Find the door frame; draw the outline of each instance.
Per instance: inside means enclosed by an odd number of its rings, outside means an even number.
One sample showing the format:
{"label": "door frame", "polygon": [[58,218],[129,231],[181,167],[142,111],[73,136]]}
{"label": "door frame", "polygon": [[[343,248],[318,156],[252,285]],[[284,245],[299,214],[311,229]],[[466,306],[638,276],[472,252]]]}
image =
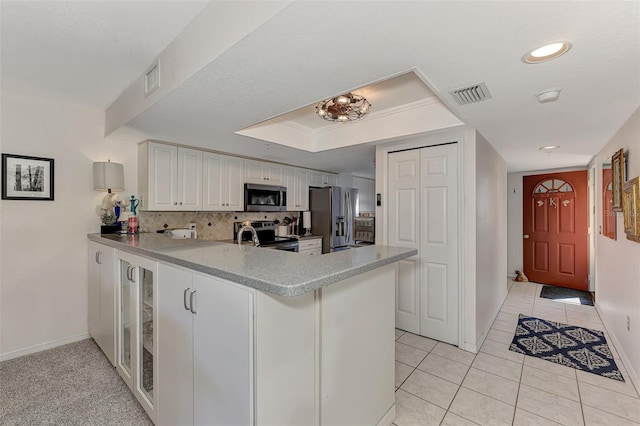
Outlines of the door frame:
{"label": "door frame", "polygon": [[[600,225],[602,220],[597,208],[596,207],[596,199],[598,199],[602,186],[602,168],[598,166],[597,157],[594,157],[587,167],[588,173],[588,179],[589,197],[588,204],[589,226],[588,232],[589,268],[589,278],[588,291],[595,292],[596,288],[596,237],[598,233],[596,231]],[[597,222],[600,220],[600,224]]]}
{"label": "door frame", "polygon": [[[465,178],[469,178],[465,171],[470,170],[475,171],[475,152],[468,152],[469,147],[465,145],[465,140],[470,139],[475,140],[475,129],[466,129],[455,133],[450,130],[432,135],[414,136],[376,147],[376,193],[381,195],[381,206],[376,205],[376,244],[387,245],[388,237],[388,198],[389,190],[388,186],[389,166],[388,157],[390,152],[423,148],[452,143],[458,143],[458,208],[461,213],[467,211],[465,203]],[[458,234],[458,347],[474,353],[478,351],[477,342],[466,342],[467,318],[465,283],[467,276],[466,272],[468,266],[470,271],[475,271],[475,261],[472,265],[467,265],[467,233],[475,235],[475,230],[469,226],[470,222],[465,214],[459,214],[457,218]],[[473,315],[469,315],[470,319],[475,319],[475,300],[470,300],[474,307],[472,311]],[[475,320],[470,327],[475,331]],[[475,224],[475,211],[472,220]],[[475,151],[475,143],[472,147]]]}

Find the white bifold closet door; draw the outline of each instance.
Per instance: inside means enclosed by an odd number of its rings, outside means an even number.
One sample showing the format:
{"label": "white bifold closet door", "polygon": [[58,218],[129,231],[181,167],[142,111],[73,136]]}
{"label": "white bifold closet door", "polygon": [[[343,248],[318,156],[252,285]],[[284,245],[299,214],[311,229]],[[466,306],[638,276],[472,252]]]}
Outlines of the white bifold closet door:
{"label": "white bifold closet door", "polygon": [[417,334],[457,345],[458,339],[459,294],[458,287],[458,147],[456,143],[390,153],[388,159],[389,175],[388,245],[410,247],[418,249],[418,255],[399,262],[396,293],[396,327]]}

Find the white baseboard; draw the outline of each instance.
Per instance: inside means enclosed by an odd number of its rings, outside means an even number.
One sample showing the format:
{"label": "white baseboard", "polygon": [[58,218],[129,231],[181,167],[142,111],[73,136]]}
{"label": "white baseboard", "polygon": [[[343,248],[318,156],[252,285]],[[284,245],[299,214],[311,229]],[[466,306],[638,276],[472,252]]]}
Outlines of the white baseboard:
{"label": "white baseboard", "polygon": [[487,336],[501,309],[508,294],[508,290],[502,301],[495,311],[491,316],[491,320],[486,324],[481,334],[478,338],[475,344],[467,342],[465,342],[463,349],[469,352],[477,353],[482,346]]}
{"label": "white baseboard", "polygon": [[477,345],[472,343],[465,342],[463,346],[463,347],[460,348],[466,351],[476,354],[477,354],[480,346]]}
{"label": "white baseboard", "polygon": [[86,332],[64,338],[51,341],[5,353],[0,354],[0,362],[45,350],[86,339],[91,337],[88,332]]}
{"label": "white baseboard", "polygon": [[637,392],[640,393],[640,377],[633,367],[629,359],[625,353],[618,340],[616,336],[608,325],[604,314],[596,301],[595,307],[607,331],[609,336],[613,342],[613,344],[624,365],[625,366],[629,377]]}
{"label": "white baseboard", "polygon": [[379,421],[376,426],[391,426],[396,417],[396,405],[395,402],[392,406]]}

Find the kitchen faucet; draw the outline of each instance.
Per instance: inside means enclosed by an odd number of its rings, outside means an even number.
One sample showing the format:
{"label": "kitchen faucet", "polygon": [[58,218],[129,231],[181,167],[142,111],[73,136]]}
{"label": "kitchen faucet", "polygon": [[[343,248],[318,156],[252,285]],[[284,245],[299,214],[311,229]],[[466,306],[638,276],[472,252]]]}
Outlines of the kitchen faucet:
{"label": "kitchen faucet", "polygon": [[238,230],[237,237],[239,247],[243,246],[242,245],[242,237],[243,233],[247,230],[251,231],[253,244],[254,246],[258,246],[260,245],[260,241],[259,241],[256,229],[253,226],[249,225],[244,225]]}

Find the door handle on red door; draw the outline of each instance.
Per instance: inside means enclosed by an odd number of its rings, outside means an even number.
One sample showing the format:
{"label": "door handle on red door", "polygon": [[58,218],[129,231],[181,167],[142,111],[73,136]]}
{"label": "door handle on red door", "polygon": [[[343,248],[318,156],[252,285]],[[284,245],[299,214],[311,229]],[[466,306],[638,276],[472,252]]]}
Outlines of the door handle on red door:
{"label": "door handle on red door", "polygon": [[525,234],[524,236],[523,234],[523,239],[529,239],[529,235]]}

